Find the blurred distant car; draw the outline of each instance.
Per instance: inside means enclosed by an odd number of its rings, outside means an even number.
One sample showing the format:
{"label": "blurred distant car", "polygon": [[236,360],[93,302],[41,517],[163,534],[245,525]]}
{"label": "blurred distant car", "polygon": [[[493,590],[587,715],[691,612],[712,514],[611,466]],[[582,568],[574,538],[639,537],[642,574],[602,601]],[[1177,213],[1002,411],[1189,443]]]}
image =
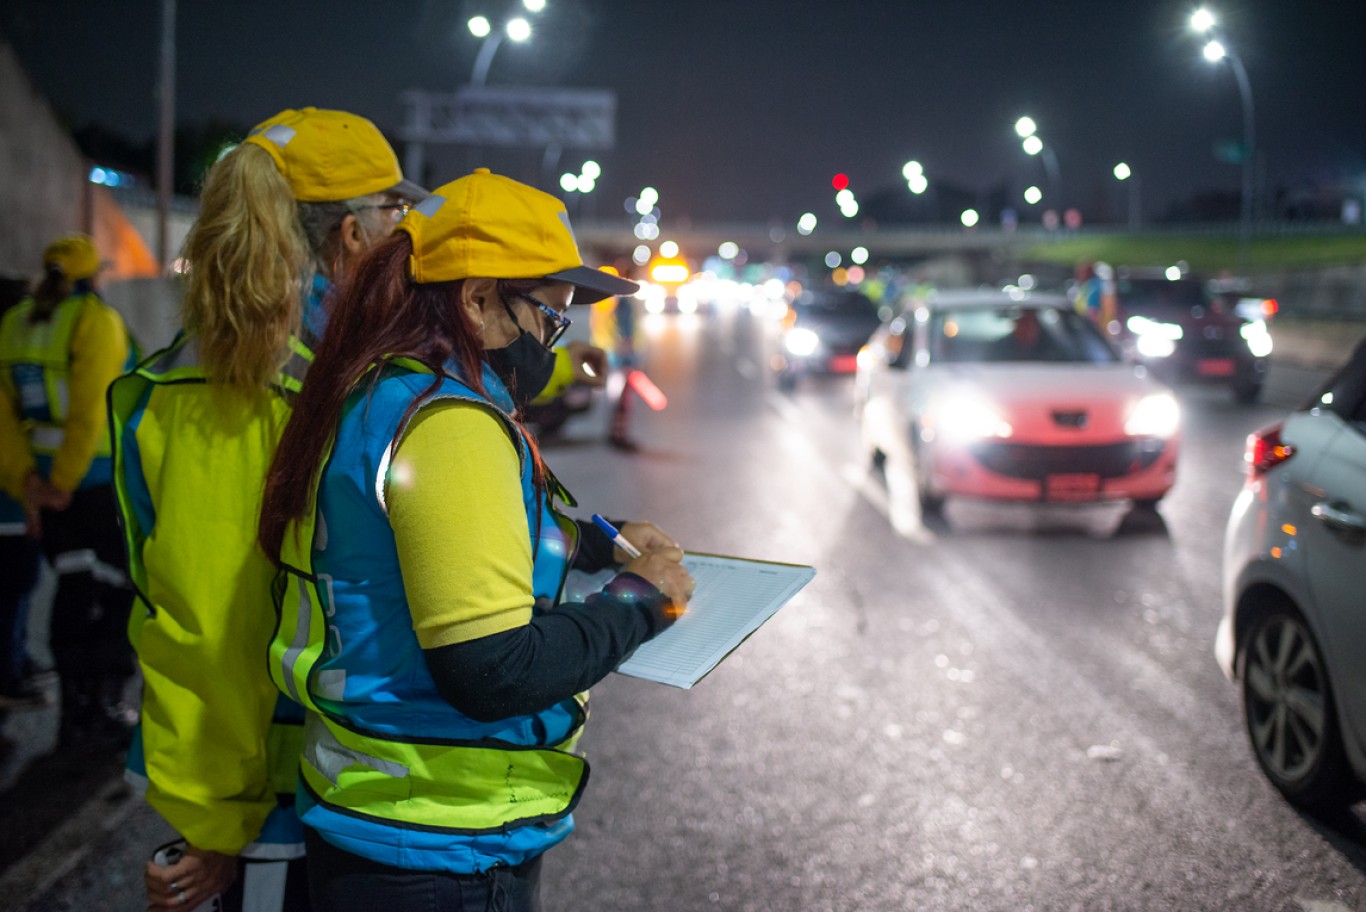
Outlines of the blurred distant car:
{"label": "blurred distant car", "polygon": [[1121,268],[1116,275],[1116,293],[1122,331],[1122,345],[1163,379],[1172,383],[1196,382],[1221,384],[1230,387],[1237,402],[1255,402],[1261,393],[1273,344],[1265,319],[1248,320],[1225,296],[1211,294],[1203,280],[1185,274],[1172,278],[1159,269],[1149,271]]}
{"label": "blurred distant car", "polygon": [[1126,363],[1091,321],[1077,313],[1066,297],[1013,291],[939,292],[890,320],[860,353],[856,387],[863,440],[876,459],[896,456],[913,469],[923,513],[938,512],[947,496],[961,495],[1012,500],[1076,502],[1129,499],[1142,506],[1154,506],[1174,484],[1179,434],[1179,407],[1172,393],[1140,366]]}
{"label": "blurred distant car", "polygon": [[1211,279],[1206,286],[1211,295],[1220,297],[1225,304],[1232,307],[1234,312],[1251,323],[1260,320],[1270,324],[1280,310],[1280,303],[1276,298],[1260,294],[1249,280],[1244,278]]}
{"label": "blurred distant car", "polygon": [[1303,409],[1247,438],[1248,477],[1232,509],[1225,536],[1223,579],[1224,614],[1217,633],[1216,656],[1225,673],[1241,685],[1244,722],[1256,760],[1267,778],[1292,802],[1305,806],[1345,804],[1360,796],[1366,776],[1366,663],[1361,659],[1366,636],[1366,347],[1363,343],[1335,378]]}
{"label": "blurred distant car", "polygon": [[801,376],[812,373],[851,374],[855,372],[858,351],[881,324],[876,304],[866,295],[853,289],[804,290],[790,304],[782,322],[780,352],[774,358],[780,389],[793,390]]}

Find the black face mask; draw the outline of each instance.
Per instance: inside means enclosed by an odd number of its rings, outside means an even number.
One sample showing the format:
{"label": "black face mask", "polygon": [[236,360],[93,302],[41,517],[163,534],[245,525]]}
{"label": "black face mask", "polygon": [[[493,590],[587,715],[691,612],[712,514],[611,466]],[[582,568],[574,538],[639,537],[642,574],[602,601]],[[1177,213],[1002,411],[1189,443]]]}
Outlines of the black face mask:
{"label": "black face mask", "polygon": [[491,367],[507,388],[516,407],[521,409],[531,402],[548,384],[554,369],[556,355],[533,334],[523,329],[512,343],[502,348],[486,350],[485,354]]}

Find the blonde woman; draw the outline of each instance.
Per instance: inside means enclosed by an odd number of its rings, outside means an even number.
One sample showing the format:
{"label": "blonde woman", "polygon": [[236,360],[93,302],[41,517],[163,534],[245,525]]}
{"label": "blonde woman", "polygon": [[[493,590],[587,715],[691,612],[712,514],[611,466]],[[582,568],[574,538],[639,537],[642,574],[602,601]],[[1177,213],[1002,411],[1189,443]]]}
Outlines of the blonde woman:
{"label": "blonde woman", "polygon": [[169,847],[144,873],[151,910],[191,909],[224,890],[229,907],[252,909],[305,908],[303,877],[283,877],[280,867],[303,856],[301,832],[292,808],[302,711],[276,692],[266,671],[264,651],[274,625],[270,588],[273,569],[254,544],[264,474],[325,321],[332,287],[369,246],[387,237],[421,190],[403,179],[393,150],[372,122],[347,112],[306,108],[285,111],[263,123],[211,168],[201,194],[201,215],[187,237],[183,335],[114,384],[112,394],[117,486],[138,602],[129,630],[145,679],[139,738],[130,753],[129,777],[146,787],[146,799],[182,836],[186,845]]}

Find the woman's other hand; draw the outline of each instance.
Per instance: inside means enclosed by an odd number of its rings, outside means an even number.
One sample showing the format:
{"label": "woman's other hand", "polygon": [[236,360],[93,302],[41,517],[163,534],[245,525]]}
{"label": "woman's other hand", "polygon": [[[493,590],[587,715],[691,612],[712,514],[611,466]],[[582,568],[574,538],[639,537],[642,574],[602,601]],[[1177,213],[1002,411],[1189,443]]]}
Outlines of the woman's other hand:
{"label": "woman's other hand", "polygon": [[670,602],[669,614],[674,617],[681,616],[686,609],[686,605],[694,590],[696,583],[682,564],[683,551],[676,547],[667,547],[644,553],[641,557],[633,559],[623,568],[623,572],[630,572],[645,579],[666,595]]}
{"label": "woman's other hand", "polygon": [[194,909],[211,897],[226,890],[238,876],[238,857],[189,846],[180,860],[173,865],[163,866],[149,861],[145,869],[144,879],[148,902],[148,912],[181,912]]}

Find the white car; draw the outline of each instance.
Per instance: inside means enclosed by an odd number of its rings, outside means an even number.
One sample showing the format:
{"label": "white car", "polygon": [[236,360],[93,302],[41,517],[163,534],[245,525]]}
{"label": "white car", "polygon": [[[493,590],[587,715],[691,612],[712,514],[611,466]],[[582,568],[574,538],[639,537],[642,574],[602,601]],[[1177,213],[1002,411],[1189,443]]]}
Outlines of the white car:
{"label": "white car", "polygon": [[924,515],[940,511],[946,497],[960,495],[1008,500],[1080,502],[1125,499],[1153,507],[1173,486],[1179,438],[1179,407],[1171,392],[1140,366],[1125,362],[1103,335],[1063,297],[1010,289],[1003,291],[937,292],[882,326],[859,355],[855,390],[864,444],[875,458],[897,459],[912,472]]}
{"label": "white car", "polygon": [[1226,674],[1241,685],[1244,720],[1256,760],[1269,780],[1292,802],[1305,806],[1345,804],[1360,796],[1366,777],[1366,548],[1366,347],[1363,343],[1341,371],[1308,406],[1247,438],[1248,478],[1233,507],[1226,531],[1223,578],[1224,614],[1217,633],[1215,656]]}

